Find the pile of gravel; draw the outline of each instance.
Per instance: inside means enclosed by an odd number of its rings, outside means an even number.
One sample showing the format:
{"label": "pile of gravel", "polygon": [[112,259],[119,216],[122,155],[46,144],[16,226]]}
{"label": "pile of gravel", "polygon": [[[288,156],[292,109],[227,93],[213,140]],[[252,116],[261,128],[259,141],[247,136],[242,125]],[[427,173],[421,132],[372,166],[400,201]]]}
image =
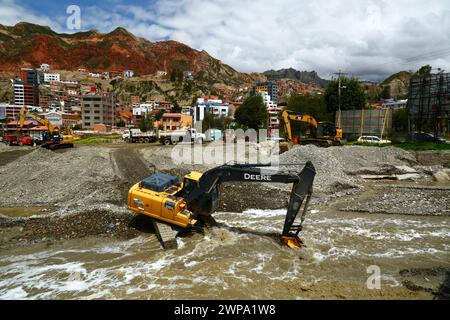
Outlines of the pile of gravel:
{"label": "pile of gravel", "polygon": [[280,163],[293,163],[310,161],[314,164],[317,174],[315,179],[314,188],[317,191],[327,193],[335,193],[354,188],[360,188],[363,180],[353,173],[364,167],[382,167],[388,165],[410,165],[415,163],[415,156],[404,150],[392,147],[380,148],[357,146],[344,146],[338,147],[322,148],[312,145],[306,145],[304,146],[295,146],[290,150],[280,155]]}
{"label": "pile of gravel", "polygon": [[92,148],[75,148],[59,153],[40,148],[4,166],[0,167],[0,191],[1,189],[0,206],[30,206],[37,205],[78,206],[108,202],[112,202],[120,197],[120,179],[115,172],[109,149],[99,147],[93,152]]}

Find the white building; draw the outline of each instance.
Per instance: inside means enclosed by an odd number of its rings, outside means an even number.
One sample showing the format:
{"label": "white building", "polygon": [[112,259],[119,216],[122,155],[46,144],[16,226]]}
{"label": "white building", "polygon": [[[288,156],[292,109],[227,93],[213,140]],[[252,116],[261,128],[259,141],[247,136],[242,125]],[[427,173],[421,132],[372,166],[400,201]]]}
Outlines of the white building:
{"label": "white building", "polygon": [[56,126],[62,126],[63,122],[62,120],[62,116],[63,112],[61,112],[51,111],[51,112],[41,115],[53,125]]}
{"label": "white building", "polygon": [[43,71],[49,71],[50,69],[50,65],[45,63],[44,63],[40,65],[40,70]]}
{"label": "white building", "polygon": [[193,113],[193,119],[195,123],[199,121],[203,121],[205,113],[210,113],[217,117],[226,117],[230,115],[230,111],[231,109],[229,104],[225,103],[220,99],[215,99],[216,97],[209,99],[209,97],[202,98],[198,98],[196,106]]}
{"label": "white building", "polygon": [[17,105],[23,106],[25,102],[24,91],[24,85],[20,83],[14,83],[13,87],[14,93],[14,104]]}
{"label": "white building", "polygon": [[146,115],[152,111],[154,107],[154,105],[153,104],[143,103],[144,104],[139,104],[139,106],[137,106],[133,107],[132,112],[134,116],[141,116]]}
{"label": "white building", "polygon": [[52,81],[60,82],[60,74],[58,73],[44,73],[44,82],[48,83]]}
{"label": "white building", "polygon": [[277,104],[273,102],[272,103],[271,96],[265,91],[261,91],[256,93],[258,94],[256,95],[260,95],[263,99],[264,104],[266,107],[267,108],[272,108],[277,107]]}
{"label": "white building", "polygon": [[134,76],[134,71],[130,70],[126,70],[123,72],[123,76],[126,77],[130,78]]}
{"label": "white building", "polygon": [[382,103],[382,106],[385,108],[389,108],[395,110],[406,108],[408,100],[407,99],[403,100],[397,100],[391,99]]}

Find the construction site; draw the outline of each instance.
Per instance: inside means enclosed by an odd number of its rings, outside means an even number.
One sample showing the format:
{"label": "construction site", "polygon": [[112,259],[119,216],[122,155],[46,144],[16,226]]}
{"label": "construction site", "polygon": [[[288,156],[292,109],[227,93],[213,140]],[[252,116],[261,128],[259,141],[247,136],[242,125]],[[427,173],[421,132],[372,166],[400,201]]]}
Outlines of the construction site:
{"label": "construction site", "polygon": [[[280,172],[299,172],[309,160],[315,169],[314,183],[301,200],[310,199],[299,236],[303,246],[295,249],[280,243],[280,232],[286,224],[286,208],[292,208],[292,185],[284,183],[271,183],[270,179],[254,175],[259,181],[245,182],[231,178],[220,185],[220,197],[212,214],[216,224],[206,224],[201,232],[184,232],[175,226],[166,225],[165,231],[153,223],[152,217],[134,212],[133,201],[140,206],[132,192],[145,192],[143,184],[153,182],[145,179],[158,171],[181,181],[193,175],[190,171],[212,174],[218,169],[216,164],[176,164],[171,157],[174,147],[192,149],[192,145],[129,144],[121,142],[80,146],[54,151],[38,147],[13,147],[0,144],[0,271],[0,298],[39,299],[213,299],[418,299],[448,299],[450,292],[450,261],[449,257],[450,223],[450,153],[446,151],[407,151],[395,147],[335,146],[324,148],[313,145],[295,146],[279,156]],[[275,149],[275,143],[246,142],[246,152],[255,149],[270,153]],[[375,289],[368,285],[372,265],[380,269],[380,285]],[[294,176],[280,173],[271,177],[273,181],[286,182]],[[254,174],[254,168],[227,166],[231,176],[237,169]],[[297,167],[282,167],[288,164],[302,164]]]}

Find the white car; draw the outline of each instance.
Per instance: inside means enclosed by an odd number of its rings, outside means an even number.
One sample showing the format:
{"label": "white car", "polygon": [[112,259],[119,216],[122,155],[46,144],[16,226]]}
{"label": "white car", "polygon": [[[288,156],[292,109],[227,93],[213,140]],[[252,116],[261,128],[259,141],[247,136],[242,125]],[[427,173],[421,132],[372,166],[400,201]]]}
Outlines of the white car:
{"label": "white car", "polygon": [[358,138],[358,142],[370,143],[379,144],[389,144],[392,142],[389,140],[384,140],[376,136],[362,136]]}

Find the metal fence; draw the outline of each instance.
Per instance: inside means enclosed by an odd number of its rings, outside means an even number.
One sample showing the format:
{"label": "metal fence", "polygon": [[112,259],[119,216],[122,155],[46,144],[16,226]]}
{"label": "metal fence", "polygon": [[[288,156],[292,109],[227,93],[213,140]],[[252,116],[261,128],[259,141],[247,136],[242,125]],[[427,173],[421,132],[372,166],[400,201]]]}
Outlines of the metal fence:
{"label": "metal fence", "polygon": [[344,138],[355,138],[363,135],[386,136],[392,126],[392,109],[363,109],[361,110],[347,110],[341,112],[341,125],[343,132]]}

